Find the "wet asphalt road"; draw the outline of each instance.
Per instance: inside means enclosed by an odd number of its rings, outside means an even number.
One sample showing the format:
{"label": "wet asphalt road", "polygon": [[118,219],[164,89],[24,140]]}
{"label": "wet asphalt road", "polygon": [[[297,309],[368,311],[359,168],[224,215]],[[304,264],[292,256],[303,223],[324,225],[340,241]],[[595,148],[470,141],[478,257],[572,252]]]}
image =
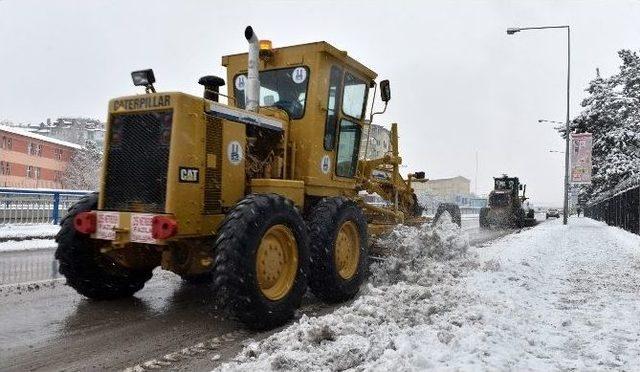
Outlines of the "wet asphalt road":
{"label": "wet asphalt road", "polygon": [[[0,286],[0,371],[51,370],[141,370],[153,367],[174,370],[209,370],[221,362],[233,357],[241,349],[243,341],[265,337],[272,332],[252,333],[245,330],[236,322],[225,318],[214,307],[215,293],[208,287],[196,287],[184,284],[176,275],[158,270],[156,274],[134,298],[107,302],[90,301],[77,294],[60,280],[43,282],[38,284]],[[513,232],[509,230],[480,230],[477,219],[463,221],[463,230],[469,234],[471,245],[478,245]],[[300,314],[316,315],[329,312],[335,307],[322,304],[309,295],[305,300]],[[44,255],[52,253],[44,251]]]}

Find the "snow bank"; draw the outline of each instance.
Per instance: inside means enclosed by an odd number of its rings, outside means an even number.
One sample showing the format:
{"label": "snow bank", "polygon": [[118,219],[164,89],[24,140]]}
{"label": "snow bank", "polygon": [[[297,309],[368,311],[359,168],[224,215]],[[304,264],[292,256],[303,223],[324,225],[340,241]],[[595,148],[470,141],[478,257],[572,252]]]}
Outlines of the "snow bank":
{"label": "snow bank", "polygon": [[12,241],[0,242],[0,253],[4,252],[23,251],[29,250],[48,249],[53,249],[57,247],[56,242],[52,239],[29,239],[31,240]]}
{"label": "snow bank", "polygon": [[[460,293],[456,285],[465,271],[470,267],[477,267],[477,260],[466,253],[468,248],[468,239],[461,236],[459,229],[449,218],[443,218],[434,228],[425,225],[419,228],[402,226],[378,243],[395,257],[371,264],[372,277],[358,298],[352,303],[338,308],[333,313],[319,317],[309,317],[305,315],[293,325],[259,342],[249,342],[234,362],[221,366],[221,370],[341,370],[356,367],[368,366],[387,355],[405,347],[407,337],[419,326],[434,323],[435,319],[443,317],[459,304]],[[450,339],[447,329],[454,327],[446,322],[445,328],[431,329],[428,342],[441,343]]]}
{"label": "snow bank", "polygon": [[17,240],[30,238],[49,237],[54,237],[60,229],[60,225],[48,224],[36,224],[28,225],[10,224],[8,225],[0,225],[0,241],[5,240]]}

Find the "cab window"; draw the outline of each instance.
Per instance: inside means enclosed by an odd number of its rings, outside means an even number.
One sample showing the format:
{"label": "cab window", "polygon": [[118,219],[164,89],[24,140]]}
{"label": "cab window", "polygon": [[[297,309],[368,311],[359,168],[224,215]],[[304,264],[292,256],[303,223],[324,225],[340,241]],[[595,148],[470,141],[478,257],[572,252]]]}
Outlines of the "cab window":
{"label": "cab window", "polygon": [[339,111],[337,107],[340,101],[341,91],[341,85],[343,72],[342,69],[336,66],[332,66],[330,72],[328,96],[327,109],[327,116],[325,125],[324,146],[324,150],[333,150],[334,147]]}
{"label": "cab window", "polygon": [[[271,106],[279,108],[287,112],[291,119],[301,119],[304,115],[309,77],[309,71],[307,67],[297,67],[260,71],[259,73],[260,85],[261,83],[259,98],[260,106]],[[239,74],[234,77],[234,95],[237,107],[245,108],[245,102],[246,74]]]}
{"label": "cab window", "polygon": [[359,125],[343,118],[340,122],[338,145],[336,165],[336,175],[343,177],[354,177],[357,169],[358,157],[358,153],[361,135],[361,130]]}
{"label": "cab window", "polygon": [[344,82],[342,106],[343,113],[348,116],[355,118],[359,120],[364,116],[367,91],[367,84],[362,80],[347,72],[344,76]]}

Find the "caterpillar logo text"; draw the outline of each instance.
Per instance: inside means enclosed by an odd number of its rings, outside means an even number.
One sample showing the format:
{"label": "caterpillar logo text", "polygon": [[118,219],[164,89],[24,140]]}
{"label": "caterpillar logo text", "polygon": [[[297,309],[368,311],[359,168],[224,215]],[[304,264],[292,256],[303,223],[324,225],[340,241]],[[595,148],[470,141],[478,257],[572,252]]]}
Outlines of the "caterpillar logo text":
{"label": "caterpillar logo text", "polygon": [[113,101],[113,111],[132,110],[155,108],[170,106],[171,104],[171,95],[159,95],[157,96],[148,96],[137,98],[122,99]]}

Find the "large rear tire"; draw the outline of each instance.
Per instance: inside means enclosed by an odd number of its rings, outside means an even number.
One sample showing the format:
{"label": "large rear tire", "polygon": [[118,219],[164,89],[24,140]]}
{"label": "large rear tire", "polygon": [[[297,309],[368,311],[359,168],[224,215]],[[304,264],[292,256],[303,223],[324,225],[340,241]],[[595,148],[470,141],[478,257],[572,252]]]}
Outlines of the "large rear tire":
{"label": "large rear tire", "polygon": [[252,329],[268,329],[281,325],[291,318],[298,307],[307,288],[306,276],[309,259],[308,238],[305,223],[291,201],[275,194],[250,194],[238,203],[227,214],[218,231],[214,251],[214,285],[218,298],[229,312]]}
{"label": "large rear tire", "polygon": [[357,294],[366,274],[368,257],[368,238],[367,223],[361,208],[354,202],[348,199],[340,197],[324,198],[316,204],[311,213],[308,222],[311,258],[309,285],[311,290],[317,297],[326,302],[333,303],[342,302],[352,298]]}
{"label": "large rear tire", "polygon": [[518,228],[523,228],[525,225],[525,218],[526,214],[523,208],[518,208],[516,211],[514,218],[515,227]]}
{"label": "large rear tire", "polygon": [[106,255],[100,252],[101,240],[92,239],[87,235],[79,233],[75,230],[73,222],[74,218],[78,213],[97,209],[98,193],[91,193],[81,199],[69,209],[68,213],[61,222],[61,228],[54,240],[59,244],[54,256],[59,262],[59,272],[66,277],[67,284],[73,288],[79,293],[91,299],[104,300],[128,297],[143,288],[145,282],[152,277],[152,269],[142,269],[136,270],[127,268],[119,264]]}
{"label": "large rear tire", "polygon": [[535,219],[535,211],[533,209],[529,209],[527,212],[526,218],[531,219]]}
{"label": "large rear tire", "polygon": [[490,227],[490,224],[488,220],[488,214],[491,208],[485,207],[480,208],[479,219],[480,228],[481,228],[485,229]]}
{"label": "large rear tire", "polygon": [[452,221],[460,227],[461,227],[461,213],[458,205],[451,203],[443,203],[438,206],[434,219],[435,224],[440,218],[442,214],[446,211],[448,212],[450,216]]}

